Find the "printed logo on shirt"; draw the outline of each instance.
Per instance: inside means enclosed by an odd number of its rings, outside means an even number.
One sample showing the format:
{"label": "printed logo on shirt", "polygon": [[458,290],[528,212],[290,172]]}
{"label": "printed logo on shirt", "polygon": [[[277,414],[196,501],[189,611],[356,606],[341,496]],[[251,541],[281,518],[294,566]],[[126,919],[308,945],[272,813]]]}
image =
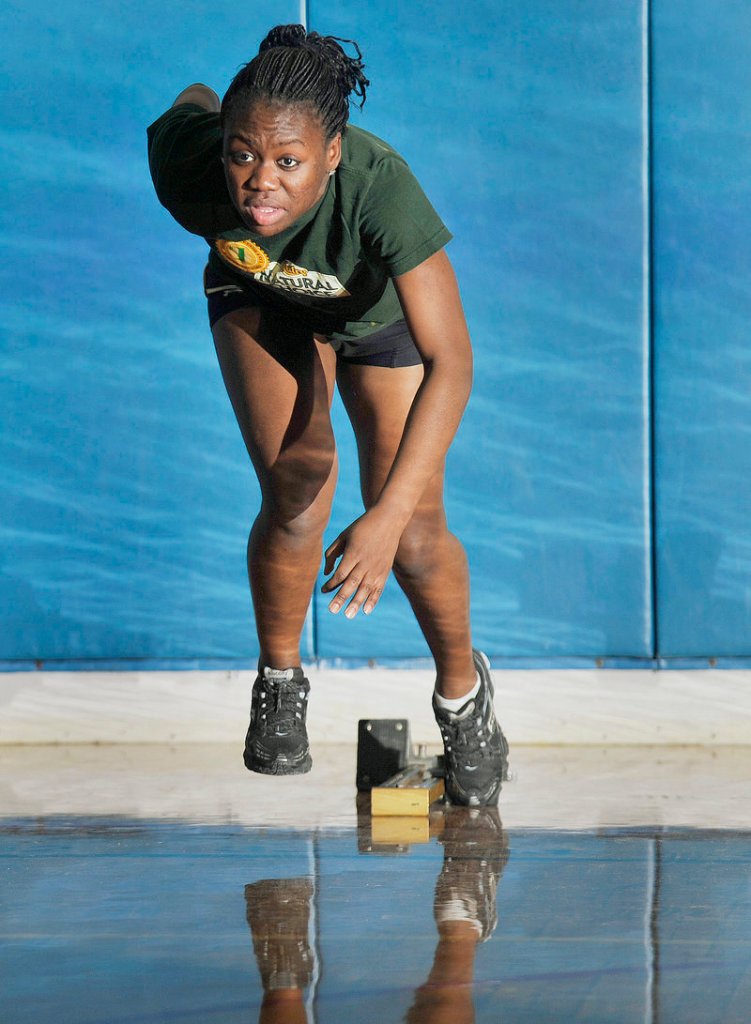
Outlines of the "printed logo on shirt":
{"label": "printed logo on shirt", "polygon": [[281,271],[285,274],[289,275],[308,276],[308,271],[304,268],[297,267],[290,261],[284,260],[279,265]]}
{"label": "printed logo on shirt", "polygon": [[222,257],[235,267],[250,273],[262,272],[268,267],[270,261],[268,256],[261,247],[251,240],[231,241],[218,238],[215,242],[217,250]]}
{"label": "printed logo on shirt", "polygon": [[336,298],[349,296],[349,292],[335,275],[325,274],[298,266],[287,260],[279,262],[272,261],[259,245],[251,240],[231,241],[216,238],[214,244],[219,255],[234,267],[248,274],[256,281],[284,291],[317,298]]}

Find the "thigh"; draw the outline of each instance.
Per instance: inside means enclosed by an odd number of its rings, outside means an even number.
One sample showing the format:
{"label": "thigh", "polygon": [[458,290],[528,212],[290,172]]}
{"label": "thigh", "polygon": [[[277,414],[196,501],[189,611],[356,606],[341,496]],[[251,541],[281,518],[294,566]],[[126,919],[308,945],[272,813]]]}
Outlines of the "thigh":
{"label": "thigh", "polygon": [[[389,367],[355,364],[340,362],[337,373],[337,380],[342,399],[354,430],[358,447],[362,496],[366,509],[376,501],[385,483],[398,451],[411,408],[424,376],[423,366]],[[442,510],[443,474],[442,468],[430,482],[416,512],[431,514]]]}
{"label": "thigh", "polygon": [[335,447],[330,418],[330,407],[335,380],[336,360],[334,351],[299,326],[256,308],[247,307],[226,314],[213,325],[212,332],[222,374],[246,447],[265,491],[308,480],[319,484],[329,478],[335,462]]}

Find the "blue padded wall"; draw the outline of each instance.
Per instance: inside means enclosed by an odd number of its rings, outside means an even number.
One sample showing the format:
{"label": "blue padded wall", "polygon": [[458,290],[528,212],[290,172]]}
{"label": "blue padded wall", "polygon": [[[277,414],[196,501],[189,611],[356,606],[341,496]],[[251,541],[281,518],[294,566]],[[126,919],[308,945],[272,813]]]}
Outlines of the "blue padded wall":
{"label": "blue padded wall", "polygon": [[[356,5],[337,0],[310,0],[309,27],[360,41],[373,85],[364,112],[353,119],[401,149],[456,237],[448,249],[457,270],[476,351],[475,394],[449,459],[447,499],[451,523],[466,544],[472,568],[475,639],[495,657],[545,659],[749,654],[751,458],[748,436],[751,365],[745,340],[749,318],[749,7],[737,0],[710,8],[706,2],[480,0],[461,9],[437,0]],[[257,652],[243,559],[247,531],[259,494],[217,368],[199,285],[206,247],[180,229],[154,199],[145,160],[145,127],[191,81],[203,79],[220,91],[273,23],[299,20],[300,0],[277,0],[269,9],[221,11],[204,1],[48,5],[10,1],[0,14],[8,88],[3,92],[0,167],[7,198],[0,220],[2,303],[0,363],[0,660],[2,664],[250,661]],[[354,624],[331,616],[318,595],[305,635],[304,657],[402,659],[428,653],[404,599],[392,580],[377,615]],[[334,410],[343,466],[329,540],[361,511],[352,434],[338,403]],[[652,81],[648,77],[646,13],[651,9]],[[652,533],[652,427],[655,446],[655,528]]]}
{"label": "blue padded wall", "polygon": [[749,345],[751,260],[751,62],[749,58],[751,7],[742,0],[730,0],[709,10],[702,0],[671,0],[654,6],[654,203],[656,519],[659,645],[661,655],[751,655],[751,472],[751,349]]}
{"label": "blue padded wall", "polygon": [[[649,567],[649,485],[644,288],[644,26],[641,2],[552,4],[546,0],[477,2],[461,9],[424,0],[407,5],[391,0],[372,7],[331,0],[312,0],[310,27],[359,40],[373,86],[359,123],[387,139],[405,155],[456,238],[448,248],[459,277],[476,352],[476,385],[470,408],[450,457],[447,495],[451,522],[466,544],[473,570],[475,640],[495,656],[651,654],[652,633]],[[398,657],[426,650],[393,579],[377,616],[355,624],[331,617],[319,597],[317,619],[318,649],[323,656]],[[358,512],[355,466],[343,459],[334,533]]]}
{"label": "blue padded wall", "polygon": [[201,282],[206,243],[185,233],[156,202],[148,174],[145,129],[191,81],[203,80],[222,91],[236,66],[253,55],[270,19],[297,20],[298,2],[278,0],[262,15],[241,10],[217,12],[212,3],[88,3],[73,0],[61,6],[31,2],[5,5],[1,29],[9,86],[2,94],[1,174],[8,198],[2,217],[2,464],[4,496],[0,513],[0,659],[135,659],[251,656],[255,642],[244,565],[245,536],[257,501],[257,488],[222,385],[207,324]]}

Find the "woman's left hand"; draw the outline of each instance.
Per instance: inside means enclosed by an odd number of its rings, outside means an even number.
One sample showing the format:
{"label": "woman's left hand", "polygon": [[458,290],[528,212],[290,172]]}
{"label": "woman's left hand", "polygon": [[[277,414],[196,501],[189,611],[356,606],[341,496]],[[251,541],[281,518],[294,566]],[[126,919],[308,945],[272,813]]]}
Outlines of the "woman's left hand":
{"label": "woman's left hand", "polygon": [[339,535],[326,552],[325,575],[332,573],[338,558],[339,565],[321,589],[325,593],[338,591],[328,606],[336,614],[348,603],[345,615],[353,619],[361,607],[367,615],[375,608],[392,567],[402,533],[418,505],[430,480],[441,470],[449,446],[455,434],[471,389],[472,369],[471,348],[454,272],[444,250],[438,251],[415,268],[393,279],[405,317],[424,365],[424,377],[414,401],[395,460],[375,505]]}
{"label": "woman's left hand", "polygon": [[[345,612],[346,618],[354,618],[362,606],[364,614],[370,614],[378,602],[393,564],[403,527],[382,511],[374,507],[359,518],[340,534],[325,552],[324,575],[334,574],[321,587],[323,593],[338,591],[329,605],[329,610],[336,615],[349,602]],[[338,566],[333,572],[337,559],[341,559]]]}

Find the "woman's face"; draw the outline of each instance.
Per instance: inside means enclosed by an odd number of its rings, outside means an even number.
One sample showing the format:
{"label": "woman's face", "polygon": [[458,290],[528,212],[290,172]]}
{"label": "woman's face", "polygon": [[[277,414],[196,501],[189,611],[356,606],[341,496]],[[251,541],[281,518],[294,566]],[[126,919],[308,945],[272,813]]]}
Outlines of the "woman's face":
{"label": "woman's face", "polygon": [[255,234],[268,237],[277,234],[290,226],[324,195],[330,175],[340,163],[341,135],[327,143],[320,121],[308,107],[297,105],[287,106],[258,102],[251,108],[231,116],[224,133],[223,162],[230,196],[243,221]]}

